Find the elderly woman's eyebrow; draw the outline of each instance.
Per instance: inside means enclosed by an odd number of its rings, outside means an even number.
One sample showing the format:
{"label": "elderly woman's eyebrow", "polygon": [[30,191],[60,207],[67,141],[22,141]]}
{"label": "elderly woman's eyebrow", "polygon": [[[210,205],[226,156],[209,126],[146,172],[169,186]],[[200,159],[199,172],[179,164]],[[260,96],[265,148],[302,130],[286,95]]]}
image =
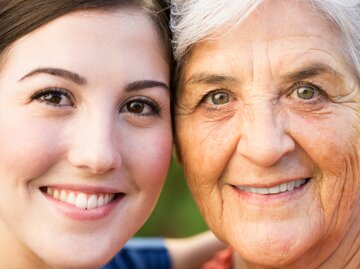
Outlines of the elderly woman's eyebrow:
{"label": "elderly woman's eyebrow", "polygon": [[184,87],[195,84],[210,84],[208,85],[215,84],[230,84],[238,83],[238,80],[234,77],[221,74],[216,74],[204,72],[200,72],[202,73],[196,73],[190,76],[181,86]]}
{"label": "elderly woman's eyebrow", "polygon": [[78,85],[83,86],[87,84],[87,82],[86,78],[82,76],[77,73],[67,70],[59,68],[45,67],[47,68],[38,68],[34,70],[33,70],[21,78],[19,81],[21,81],[32,76],[39,74],[47,74],[60,77],[73,82]]}
{"label": "elderly woman's eyebrow", "polygon": [[301,68],[300,69],[282,76],[283,80],[291,82],[294,81],[300,81],[309,78],[317,76],[323,74],[330,74],[338,77],[342,77],[342,75],[335,70],[335,69],[328,65],[323,63],[314,63]]}

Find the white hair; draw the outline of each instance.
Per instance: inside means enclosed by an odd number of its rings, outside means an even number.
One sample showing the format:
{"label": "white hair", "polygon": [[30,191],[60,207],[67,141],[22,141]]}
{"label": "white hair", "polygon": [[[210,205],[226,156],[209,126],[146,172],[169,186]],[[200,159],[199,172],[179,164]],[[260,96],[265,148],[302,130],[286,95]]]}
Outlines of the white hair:
{"label": "white hair", "polygon": [[[181,66],[181,61],[194,44],[205,38],[212,36],[225,26],[230,26],[227,31],[232,31],[248,15],[266,0],[171,0],[171,15],[170,26],[173,33],[173,38],[174,56]],[[351,66],[360,78],[360,0],[302,0],[308,1],[333,24],[337,27],[344,42],[343,49],[347,56]]]}

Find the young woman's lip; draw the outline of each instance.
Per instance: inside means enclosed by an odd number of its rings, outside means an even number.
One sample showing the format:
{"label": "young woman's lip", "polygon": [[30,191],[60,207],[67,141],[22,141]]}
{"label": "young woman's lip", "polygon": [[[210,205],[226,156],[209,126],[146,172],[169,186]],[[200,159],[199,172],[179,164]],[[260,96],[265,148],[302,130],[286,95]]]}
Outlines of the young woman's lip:
{"label": "young woman's lip", "polygon": [[45,192],[41,191],[45,198],[49,200],[55,207],[56,211],[65,216],[76,221],[93,221],[100,220],[108,216],[123,199],[126,195],[123,193],[116,193],[116,198],[107,204],[100,207],[90,209],[86,209],[80,208],[60,200],[56,199],[49,195]]}
{"label": "young woman's lip", "polygon": [[49,187],[55,189],[67,190],[69,191],[80,192],[88,194],[99,193],[114,193],[112,194],[119,193],[124,193],[124,190],[114,189],[116,188],[105,186],[93,186],[83,185],[65,184],[53,184],[49,185],[45,185],[40,187],[40,189],[43,188],[47,188]]}

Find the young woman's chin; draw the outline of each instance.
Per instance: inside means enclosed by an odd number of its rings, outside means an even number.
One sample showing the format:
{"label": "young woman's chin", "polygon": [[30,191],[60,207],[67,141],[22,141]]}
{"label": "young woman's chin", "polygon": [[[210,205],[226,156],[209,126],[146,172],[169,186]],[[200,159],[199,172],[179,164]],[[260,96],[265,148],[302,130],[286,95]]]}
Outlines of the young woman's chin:
{"label": "young woman's chin", "polygon": [[34,246],[34,253],[39,259],[39,264],[44,264],[44,268],[50,267],[51,268],[64,268],[68,269],[77,268],[87,269],[98,268],[107,263],[119,250],[123,246],[127,240],[122,240],[125,242],[111,242],[109,245],[109,241],[94,240],[94,242],[86,244],[77,244],[73,246],[69,245],[62,245],[55,242],[49,242],[49,244],[39,244],[38,247]]}

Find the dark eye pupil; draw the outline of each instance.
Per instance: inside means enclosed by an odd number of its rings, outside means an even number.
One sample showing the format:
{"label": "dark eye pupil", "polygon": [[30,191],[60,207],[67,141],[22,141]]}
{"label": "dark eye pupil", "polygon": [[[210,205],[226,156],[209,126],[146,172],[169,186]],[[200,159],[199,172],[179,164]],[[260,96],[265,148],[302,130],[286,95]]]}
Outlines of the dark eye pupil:
{"label": "dark eye pupil", "polygon": [[314,95],[314,89],[313,89],[309,87],[302,87],[298,89],[297,90],[297,94],[299,98],[306,99],[311,99]]}
{"label": "dark eye pupil", "polygon": [[212,102],[215,104],[224,104],[228,102],[229,100],[229,95],[227,93],[223,93],[219,92],[221,93],[216,93],[212,95]]}
{"label": "dark eye pupil", "polygon": [[51,93],[44,95],[44,97],[43,97],[45,101],[52,103],[57,104],[61,103],[62,98],[61,94]]}
{"label": "dark eye pupil", "polygon": [[142,113],[145,107],[145,105],[143,103],[139,102],[131,102],[126,105],[127,110],[132,113]]}

